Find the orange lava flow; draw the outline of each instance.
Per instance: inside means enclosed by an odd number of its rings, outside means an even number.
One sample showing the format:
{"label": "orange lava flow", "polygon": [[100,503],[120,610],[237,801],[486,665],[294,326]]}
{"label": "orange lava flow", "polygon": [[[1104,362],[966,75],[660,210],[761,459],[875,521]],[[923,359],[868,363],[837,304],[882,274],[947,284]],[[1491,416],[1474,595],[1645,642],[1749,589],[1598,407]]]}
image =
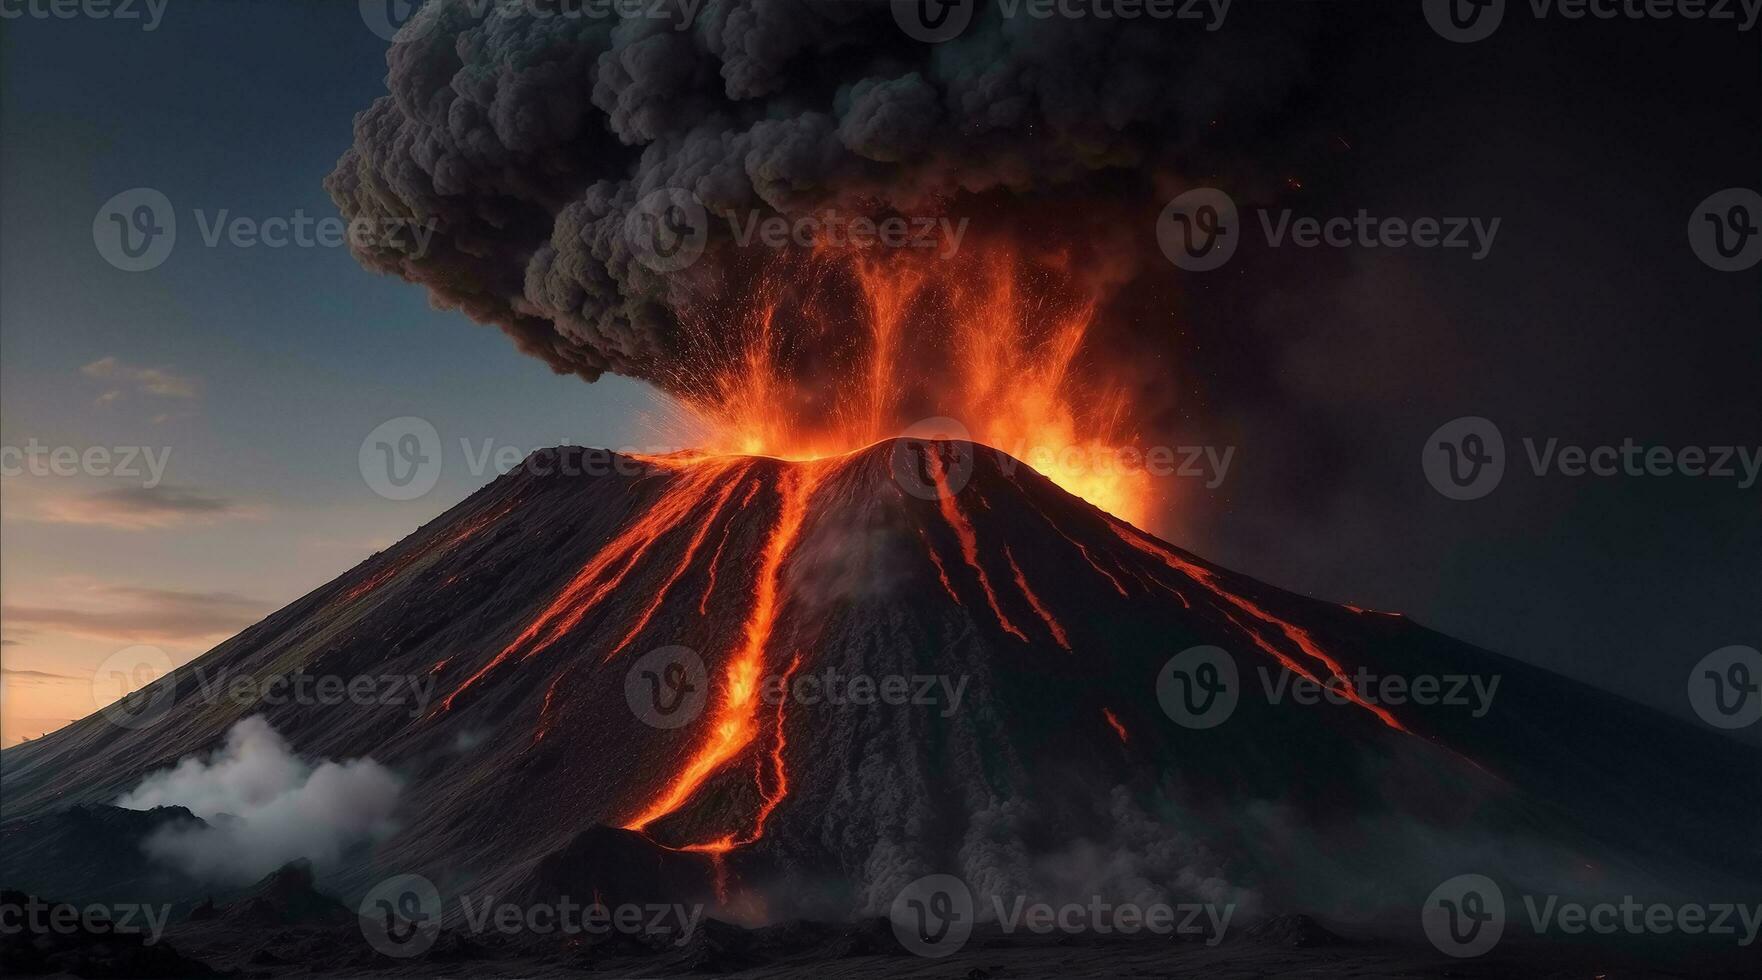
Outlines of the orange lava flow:
{"label": "orange lava flow", "polygon": [[566,596],[560,598],[535,621],[514,645],[535,637],[542,628],[547,630],[523,655],[523,659],[532,657],[575,628],[586,615],[619,586],[659,538],[680,525],[708,498],[710,488],[720,481],[735,482],[738,478],[731,475],[734,468],[744,464],[739,459],[706,459],[703,465],[690,469],[682,480],[671,488],[634,524],[607,546],[600,557],[628,555],[628,560],[616,572],[593,584],[610,562],[602,565],[599,557],[579,575]]}
{"label": "orange lava flow", "polygon": [[1064,253],[1033,253],[1011,241],[993,241],[948,255],[917,250],[816,247],[780,251],[739,298],[682,313],[681,334],[686,356],[660,381],[680,409],[681,441],[717,453],[808,460],[834,456],[902,434],[929,417],[953,419],[971,439],[1023,460],[1068,491],[1127,521],[1142,525],[1155,509],[1151,483],[1125,386],[1111,382],[1088,343],[1104,294]]}
{"label": "orange lava flow", "polygon": [[1032,496],[1024,491],[1016,477],[1011,473],[1010,478],[1015,485],[1021,499],[1029,505],[1045,524],[1076,549],[1087,563],[1099,574],[1106,578],[1109,582],[1122,597],[1130,595],[1116,576],[1106,570],[1097,562],[1083,543],[1072,537],[1046,514]]}
{"label": "orange lava flow", "polygon": [[1175,597],[1181,604],[1183,609],[1192,609],[1191,603],[1181,591],[1153,576],[1146,576],[1133,569],[1126,570],[1148,590],[1160,589]]}
{"label": "orange lava flow", "polygon": [[561,671],[547,689],[541,705],[539,724],[534,734],[533,745],[541,742],[548,734],[554,724],[553,703],[558,688],[569,674],[569,670]]}
{"label": "orange lava flow", "polygon": [[711,858],[714,871],[714,889],[719,903],[726,905],[728,901],[728,880],[726,863],[720,852],[713,853]]}
{"label": "orange lava flow", "polygon": [[959,605],[965,606],[953,587],[943,563],[929,539],[927,532],[919,527],[919,535],[925,547],[929,558],[946,593]]}
{"label": "orange lava flow", "polygon": [[1004,629],[1024,642],[1028,641],[1027,635],[1012,623],[1001,607],[997,595],[987,574],[980,563],[975,530],[959,507],[948,480],[938,446],[928,444],[924,449],[924,459],[937,488],[938,505],[945,520],[956,533],[965,563],[975,572],[990,608]]}
{"label": "orange lava flow", "polygon": [[1022,570],[1006,544],[1004,551],[1016,584],[1035,612],[1046,625],[1057,643],[1064,649],[1068,651],[1072,649],[1065,630],[1038,597],[1031,589]]}
{"label": "orange lava flow", "polygon": [[737,844],[747,844],[762,838],[766,822],[783,798],[787,796],[789,788],[785,758],[786,736],[784,728],[785,712],[791,681],[801,662],[801,658],[798,653],[782,676],[782,689],[784,693],[779,699],[776,708],[774,723],[775,738],[770,758],[772,765],[772,789],[768,792],[762,791],[763,801],[752,831]]}
{"label": "orange lava flow", "polygon": [[1404,614],[1398,612],[1394,612],[1371,609],[1348,603],[1343,605],[1344,608],[1356,614],[1365,615],[1373,615],[1394,618],[1404,618]]}
{"label": "orange lava flow", "polygon": [[782,696],[778,701],[774,718],[774,742],[769,758],[771,765],[771,789],[765,790],[765,758],[755,759],[755,782],[761,794],[761,805],[751,831],[740,837],[730,834],[709,841],[686,845],[675,849],[680,851],[710,854],[715,864],[718,878],[718,898],[725,903],[725,871],[721,856],[739,847],[750,844],[762,838],[767,821],[778,805],[788,794],[789,787],[785,757],[786,737],[784,728],[785,712],[791,680],[800,666],[801,658],[798,653],[781,677]]}
{"label": "orange lava flow", "polygon": [[623,637],[604,658],[608,662],[630,644],[650,622],[672,588],[691,566],[704,540],[739,485],[739,480],[730,479],[709,509],[708,515],[702,522],[689,541],[679,562]]}
{"label": "orange lava flow", "polygon": [[1094,560],[1086,546],[1066,536],[1074,544],[1087,563],[1096,571],[1106,578],[1121,596],[1127,596],[1128,592],[1118,578],[1106,570]]}
{"label": "orange lava flow", "polygon": [[756,582],[753,607],[745,628],[742,646],[729,656],[724,688],[715,710],[708,740],[694,752],[679,773],[639,814],[624,824],[624,829],[639,830],[682,807],[710,776],[754,741],[757,729],[756,712],[765,652],[778,616],[782,565],[803,528],[813,492],[827,474],[825,464],[804,464],[785,469],[779,477],[780,512],[765,547]]}
{"label": "orange lava flow", "polygon": [[682,479],[602,548],[597,554],[529,625],[495,657],[457,687],[443,701],[438,711],[450,711],[458,697],[520,651],[525,660],[543,651],[575,627],[634,570],[656,540],[686,519],[708,496],[713,486],[747,461],[717,457],[705,460],[708,465],[689,468]]}
{"label": "orange lava flow", "polygon": [[[709,563],[706,585],[699,604],[699,615],[706,615],[710,598],[716,587],[717,571],[722,554],[725,549],[735,521],[731,516],[726,523],[718,546]],[[739,510],[744,511],[757,493],[760,487],[759,480],[753,479],[739,506]]]}
{"label": "orange lava flow", "polygon": [[1114,731],[1123,744],[1129,744],[1129,736],[1126,729],[1112,710],[1104,707],[1102,711],[1107,723]]}
{"label": "orange lava flow", "polygon": [[733,528],[734,522],[731,517],[725,525],[719,544],[712,556],[708,568],[706,584],[699,603],[699,615],[707,615],[709,599],[716,589],[717,571],[721,557]]}
{"label": "orange lava flow", "polygon": [[[1184,559],[1132,529],[1123,529],[1117,524],[1111,525],[1117,536],[1133,547],[1160,560],[1244,613],[1277,630],[1304,654],[1325,666],[1339,685],[1339,690],[1349,701],[1370,712],[1390,728],[1405,732],[1406,728],[1386,709],[1365,700],[1341,665],[1321,648],[1312,635],[1302,628],[1286,621],[1248,599],[1224,589],[1211,571]],[[1249,629],[1231,616],[1230,619],[1257,644],[1299,674],[1313,680],[1314,676],[1298,667],[1257,630]]]}

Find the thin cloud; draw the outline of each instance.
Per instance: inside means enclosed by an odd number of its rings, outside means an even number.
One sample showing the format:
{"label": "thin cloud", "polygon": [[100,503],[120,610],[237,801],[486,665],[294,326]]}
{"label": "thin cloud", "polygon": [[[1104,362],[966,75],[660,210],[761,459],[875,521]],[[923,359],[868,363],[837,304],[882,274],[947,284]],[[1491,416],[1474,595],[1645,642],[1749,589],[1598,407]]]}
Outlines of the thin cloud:
{"label": "thin cloud", "polygon": [[[25,669],[0,668],[0,678],[19,683],[41,683],[52,682],[85,681],[85,678],[51,672]],[[5,641],[9,643],[14,641]]]}
{"label": "thin cloud", "polygon": [[194,379],[174,373],[165,369],[132,365],[113,356],[109,356],[87,364],[80,369],[83,376],[109,383],[110,387],[97,398],[100,405],[114,404],[132,395],[181,400],[193,400],[199,397],[199,388]]}
{"label": "thin cloud", "polygon": [[267,603],[230,592],[205,592],[109,585],[87,588],[79,605],[58,606],[10,604],[0,609],[6,621],[42,631],[94,639],[140,642],[187,643],[225,638],[260,619],[271,610]]}
{"label": "thin cloud", "polygon": [[123,530],[145,530],[255,516],[257,511],[235,500],[207,493],[193,488],[160,485],[151,487],[123,487],[75,497],[58,496],[43,502],[39,508],[38,519],[52,523],[99,526]]}

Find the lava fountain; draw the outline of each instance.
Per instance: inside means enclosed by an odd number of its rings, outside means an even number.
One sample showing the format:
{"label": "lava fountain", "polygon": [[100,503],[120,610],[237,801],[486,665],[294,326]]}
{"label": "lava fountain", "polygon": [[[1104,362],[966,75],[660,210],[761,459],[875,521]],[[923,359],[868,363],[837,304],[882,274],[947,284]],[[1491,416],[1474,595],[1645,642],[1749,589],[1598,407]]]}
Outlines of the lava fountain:
{"label": "lava fountain", "polygon": [[964,437],[1022,459],[1070,492],[1140,527],[1155,506],[1149,475],[1138,461],[1136,422],[1125,386],[1110,382],[1086,344],[1103,298],[1101,288],[1083,281],[1066,253],[1031,253],[1007,241],[951,254],[932,249],[890,249],[823,246],[781,251],[765,258],[738,301],[691,304],[681,316],[686,369],[668,375],[661,384],[680,408],[681,440],[717,455],[759,455],[802,461],[841,455],[896,435],[929,418],[959,424],[938,434]]}

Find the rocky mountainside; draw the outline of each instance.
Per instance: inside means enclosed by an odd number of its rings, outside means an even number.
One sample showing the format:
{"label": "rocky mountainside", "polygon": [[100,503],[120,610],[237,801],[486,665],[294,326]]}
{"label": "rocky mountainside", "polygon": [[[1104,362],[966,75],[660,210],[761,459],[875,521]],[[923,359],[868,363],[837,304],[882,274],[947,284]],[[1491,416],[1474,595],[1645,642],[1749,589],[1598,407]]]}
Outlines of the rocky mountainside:
{"label": "rocky mountainside", "polygon": [[[634,458],[572,447],[541,452],[398,544],[255,625],[140,694],[126,725],[100,713],[0,755],[7,855],[43,845],[27,830],[74,806],[112,803],[150,773],[215,748],[235,721],[259,713],[304,757],[377,760],[403,779],[395,834],[323,871],[323,889],[349,899],[391,873],[423,873],[447,892],[708,895],[755,918],[881,916],[904,884],[934,871],[960,875],[979,895],[1193,897],[1365,922],[1413,910],[1440,879],[1467,871],[1522,877],[1537,887],[1623,890],[1639,883],[1681,894],[1752,888],[1762,877],[1754,820],[1762,805],[1762,753],[1585,686],[1441,636],[1402,617],[1295,596],[1223,569],[1100,512],[1006,455],[966,443],[892,441],[817,462],[688,455]],[[249,700],[216,694],[224,678],[374,678],[375,698]]]}

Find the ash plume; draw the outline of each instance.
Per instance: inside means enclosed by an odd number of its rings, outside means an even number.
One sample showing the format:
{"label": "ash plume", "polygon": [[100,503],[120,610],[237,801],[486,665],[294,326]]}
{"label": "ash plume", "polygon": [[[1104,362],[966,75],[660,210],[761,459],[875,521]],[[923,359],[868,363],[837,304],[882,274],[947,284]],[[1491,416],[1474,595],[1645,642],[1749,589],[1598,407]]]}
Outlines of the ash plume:
{"label": "ash plume", "polygon": [[[1231,153],[1216,134],[1223,119],[1233,141],[1247,138],[1283,101],[1304,69],[1308,12],[1280,9],[1275,18],[1234,11],[1227,32],[1184,21],[1005,17],[995,5],[981,4],[960,37],[935,45],[902,32],[888,3],[739,0],[671,4],[672,18],[569,15],[571,6],[430,0],[404,28],[388,52],[388,93],[356,117],[354,142],[325,183],[345,218],[424,223],[436,233],[428,249],[386,240],[356,248],[360,262],[426,287],[435,304],[501,327],[527,353],[590,382],[609,370],[677,391],[716,347],[687,339],[681,318],[717,304],[706,295],[746,295],[755,274],[726,220],[757,214],[925,215],[959,213],[1005,227],[1081,202],[1093,213],[1130,206],[1132,248],[1154,250],[1150,218],[1185,173],[1215,174]],[[661,274],[638,261],[624,228],[646,197],[670,189],[695,195],[709,213],[705,256],[687,270]],[[1089,264],[1121,265],[1116,230],[1090,245]],[[836,349],[841,337],[814,336],[808,346]],[[793,343],[775,356],[814,361]]]}

